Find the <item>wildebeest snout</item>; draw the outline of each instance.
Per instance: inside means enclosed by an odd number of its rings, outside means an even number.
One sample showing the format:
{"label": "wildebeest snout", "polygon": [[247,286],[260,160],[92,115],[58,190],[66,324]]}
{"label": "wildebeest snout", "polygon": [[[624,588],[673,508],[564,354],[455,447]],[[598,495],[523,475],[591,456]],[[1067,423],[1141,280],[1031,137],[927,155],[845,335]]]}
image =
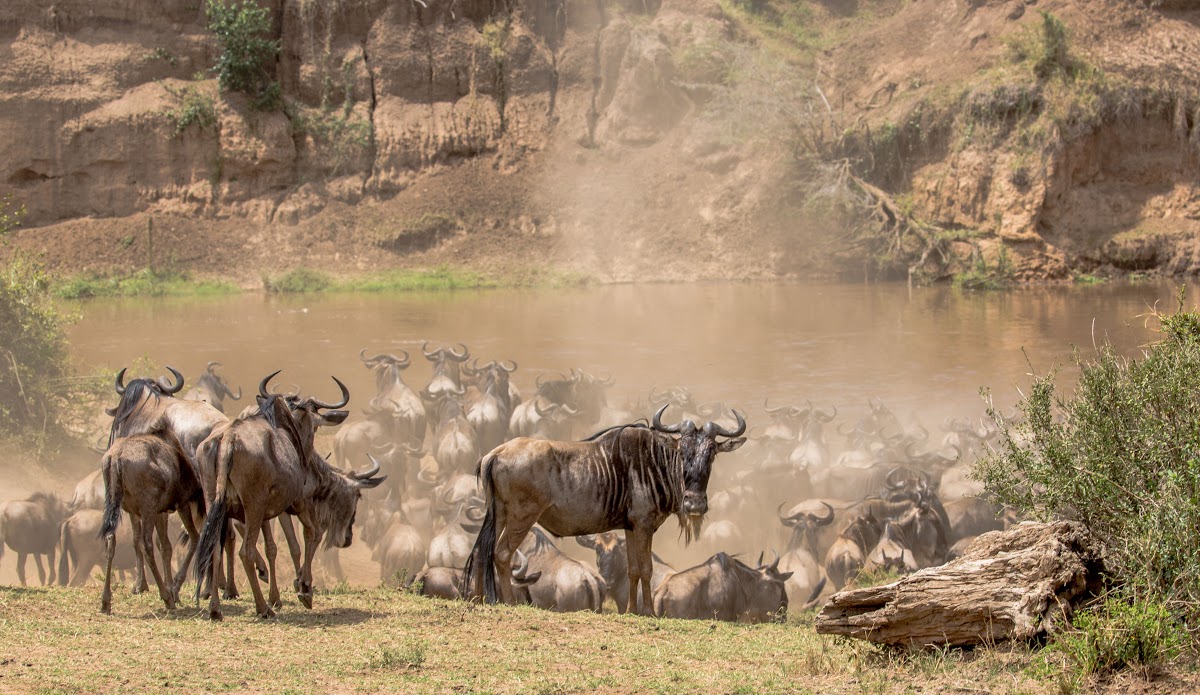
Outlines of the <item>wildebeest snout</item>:
{"label": "wildebeest snout", "polygon": [[682,509],[684,513],[691,515],[702,515],[707,513],[708,509],[708,504],[707,495],[701,492],[685,491],[683,500]]}

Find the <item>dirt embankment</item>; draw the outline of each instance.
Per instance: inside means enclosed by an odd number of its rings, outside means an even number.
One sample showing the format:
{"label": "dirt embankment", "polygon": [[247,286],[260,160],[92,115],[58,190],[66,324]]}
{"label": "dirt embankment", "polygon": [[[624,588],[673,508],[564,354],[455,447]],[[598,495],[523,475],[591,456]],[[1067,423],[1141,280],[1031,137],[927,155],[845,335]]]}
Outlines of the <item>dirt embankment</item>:
{"label": "dirt embankment", "polygon": [[[0,194],[10,193],[29,210],[15,246],[40,250],[51,267],[68,273],[128,271],[148,264],[256,283],[262,274],[304,265],[340,272],[450,264],[499,273],[532,268],[583,272],[603,281],[830,276],[864,264],[848,262],[837,217],[812,196],[810,162],[794,144],[805,139],[800,110],[826,111],[845,131],[874,134],[854,165],[918,217],[953,235],[940,249],[966,262],[1006,245],[1025,279],[1057,277],[1094,269],[1192,271],[1200,266],[1200,147],[1193,104],[1179,87],[1200,83],[1200,14],[1180,3],[1042,1],[942,0],[786,3],[661,0],[526,0],[510,16],[490,1],[278,0],[268,1],[282,47],[275,72],[290,107],[283,111],[257,112],[242,95],[220,95],[207,70],[218,52],[199,3],[67,0],[53,4],[17,0],[0,7]],[[1065,21],[1073,52],[1132,90],[1127,100],[1095,110],[1080,127],[1054,141],[1029,138],[1053,87],[1008,67],[1011,37],[1042,22],[1039,8]],[[987,114],[972,121],[960,117],[982,103]],[[1019,96],[1015,112],[1003,104],[1010,92]]]}

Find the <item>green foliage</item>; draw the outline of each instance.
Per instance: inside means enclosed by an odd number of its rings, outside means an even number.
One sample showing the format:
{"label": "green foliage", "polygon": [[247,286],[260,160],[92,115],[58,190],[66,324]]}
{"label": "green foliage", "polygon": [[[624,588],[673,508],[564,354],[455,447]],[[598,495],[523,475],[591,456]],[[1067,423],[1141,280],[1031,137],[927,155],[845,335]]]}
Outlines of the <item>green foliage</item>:
{"label": "green foliage", "polygon": [[52,294],[63,299],[83,299],[97,297],[128,296],[152,296],[215,295],[236,293],[240,290],[232,283],[215,280],[196,280],[186,272],[160,271],[144,268],[131,274],[106,276],[97,274],[69,277],[55,280],[51,287]]}
{"label": "green foliage", "polygon": [[175,88],[165,83],[160,83],[165,90],[175,99],[177,106],[166,111],[165,115],[175,123],[175,135],[179,136],[188,128],[193,125],[197,125],[201,129],[214,127],[217,122],[217,118],[214,95],[205,90],[201,84],[193,83],[180,88]]}
{"label": "green foliage", "polygon": [[242,92],[252,97],[257,105],[275,107],[277,100],[270,98],[273,82],[270,71],[281,45],[280,40],[267,38],[272,30],[269,10],[261,7],[252,0],[230,0],[229,5],[223,0],[207,0],[206,9],[209,29],[216,35],[220,50],[214,70],[222,90]]}
{"label": "green foliage", "polygon": [[374,144],[374,130],[370,120],[355,116],[351,110],[352,102],[347,102],[342,108],[328,107],[317,109],[296,108],[290,115],[293,134],[298,136],[309,135],[321,149],[322,158],[330,167],[330,175],[335,176],[358,157],[366,154]]}
{"label": "green foliage", "polygon": [[955,275],[953,281],[956,287],[969,290],[998,290],[1009,286],[1014,282],[1015,272],[1005,246],[1001,245],[997,251],[994,263],[989,263],[983,253],[977,250],[974,256],[974,266],[968,271]]}
{"label": "green foliage", "polygon": [[1060,633],[1040,656],[1040,663],[1034,667],[1043,678],[1056,678],[1063,690],[1076,690],[1090,677],[1128,668],[1149,671],[1167,665],[1182,654],[1188,643],[1187,633],[1179,622],[1163,604],[1157,602],[1110,597],[1098,605],[1081,611],[1075,616],[1071,628]]}
{"label": "green foliage", "polygon": [[301,267],[292,270],[279,277],[263,276],[263,282],[265,290],[270,293],[301,293],[320,292],[329,288],[332,283],[331,277],[318,271]]}
{"label": "green foliage", "polygon": [[[26,253],[17,252],[0,269],[0,433],[11,434],[38,432],[45,434],[48,427],[54,424],[57,412],[71,395],[64,382],[70,373],[65,327],[69,318],[55,306],[48,292],[48,279],[40,263]],[[0,239],[18,225],[25,210],[8,197],[0,198]]]}
{"label": "green foliage", "polygon": [[1200,401],[1200,314],[1182,309],[1182,295],[1178,313],[1167,315],[1151,314],[1159,320],[1162,339],[1144,349],[1141,359],[1123,359],[1108,345],[1099,346],[1090,360],[1076,350],[1075,361],[1081,373],[1073,392],[1062,397],[1055,392],[1054,373],[1037,378],[1019,405],[1023,420],[1015,424],[993,414],[1001,431],[997,449],[978,463],[974,473],[1000,501],[1036,518],[1075,518],[1088,526],[1107,550],[1105,563],[1114,581],[1133,597],[1167,604],[1193,621],[1200,616]]}
{"label": "green foliage", "polygon": [[1072,79],[1083,66],[1073,56],[1069,48],[1067,29],[1060,19],[1041,9],[1042,21],[1037,30],[1026,31],[1019,34],[1008,42],[1008,48],[1014,60],[1019,63],[1028,63],[1039,80],[1046,80],[1059,75]]}

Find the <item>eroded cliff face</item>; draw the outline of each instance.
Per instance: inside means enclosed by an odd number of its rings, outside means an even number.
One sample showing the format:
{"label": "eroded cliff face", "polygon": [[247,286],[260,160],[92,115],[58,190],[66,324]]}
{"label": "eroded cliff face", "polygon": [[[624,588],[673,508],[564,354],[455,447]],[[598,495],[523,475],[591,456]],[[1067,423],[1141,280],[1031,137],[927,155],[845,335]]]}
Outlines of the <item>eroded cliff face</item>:
{"label": "eroded cliff face", "polygon": [[[841,274],[823,260],[845,232],[798,193],[794,129],[745,134],[791,104],[772,101],[770,91],[806,91],[811,107],[847,127],[880,129],[910,120],[914,110],[940,104],[943,125],[972,104],[938,99],[1005,61],[1005,38],[1039,19],[1023,0],[814,3],[813,21],[836,27],[837,44],[793,70],[809,83],[770,85],[733,109],[721,95],[735,88],[729,54],[775,40],[756,32],[744,9],[726,11],[716,0],[267,0],[282,49],[273,69],[288,106],[259,112],[243,94],[220,94],[210,72],[218,50],[198,0],[9,0],[0,10],[0,194],[11,193],[28,211],[16,245],[41,251],[50,265],[72,272],[125,270],[145,264],[147,219],[155,219],[156,254],[181,268],[256,282],[262,273],[308,264],[339,272],[450,263],[491,270],[556,268],[581,271],[602,280],[805,277]],[[1092,269],[1193,271],[1200,267],[1200,135],[1186,98],[1166,108],[1149,105],[1101,122],[1051,150],[1014,147],[1003,114],[987,139],[948,127],[904,150],[882,181],[926,221],[964,233],[963,257],[1006,246],[1024,279],[1062,278]],[[1131,0],[1105,0],[1098,9],[1047,0],[1036,7],[1062,14],[1089,60],[1139,83],[1198,83],[1200,42],[1196,12],[1186,7],[1150,10]]]}

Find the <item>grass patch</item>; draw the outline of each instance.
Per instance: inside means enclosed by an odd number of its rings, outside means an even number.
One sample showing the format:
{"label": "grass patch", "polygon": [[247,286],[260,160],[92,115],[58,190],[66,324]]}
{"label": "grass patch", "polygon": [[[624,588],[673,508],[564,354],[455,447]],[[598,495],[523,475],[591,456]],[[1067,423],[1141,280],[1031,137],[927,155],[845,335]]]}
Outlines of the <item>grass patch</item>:
{"label": "grass patch", "polygon": [[239,287],[225,280],[197,279],[185,272],[168,272],[143,269],[131,274],[110,276],[86,275],[57,279],[52,284],[52,293],[60,299],[82,299],[96,297],[171,296],[204,296],[240,293]]}
{"label": "grass patch", "polygon": [[400,269],[376,272],[344,278],[335,278],[322,272],[304,268],[299,268],[279,276],[264,276],[264,288],[270,293],[357,292],[375,293],[380,292],[441,291],[523,287],[565,288],[586,286],[591,281],[589,276],[577,272],[538,268],[526,269],[498,278],[467,270],[441,266],[431,269]]}
{"label": "grass patch", "polygon": [[320,271],[300,267],[279,276],[263,276],[264,289],[269,293],[285,294],[290,293],[308,293],[325,291],[330,288],[333,282],[330,276]]}
{"label": "grass patch", "polygon": [[98,585],[80,588],[0,588],[0,658],[5,691],[88,691],[98,682],[119,683],[123,692],[163,691],[350,692],[557,692],[630,691],[653,693],[823,692],[904,692],[906,686],[932,692],[1029,692],[1045,690],[1026,672],[1033,658],[1026,651],[982,650],[903,660],[865,643],[817,635],[810,627],[794,623],[757,625],[644,618],[610,613],[559,614],[527,607],[484,606],[434,600],[383,589],[353,589],[335,594],[318,594],[312,612],[302,608],[287,588],[278,620],[257,621],[249,593],[224,604],[225,622],[214,624],[187,600],[179,610],[166,611],[154,591],[134,596],[125,587],[115,592],[112,616],[98,614]]}

